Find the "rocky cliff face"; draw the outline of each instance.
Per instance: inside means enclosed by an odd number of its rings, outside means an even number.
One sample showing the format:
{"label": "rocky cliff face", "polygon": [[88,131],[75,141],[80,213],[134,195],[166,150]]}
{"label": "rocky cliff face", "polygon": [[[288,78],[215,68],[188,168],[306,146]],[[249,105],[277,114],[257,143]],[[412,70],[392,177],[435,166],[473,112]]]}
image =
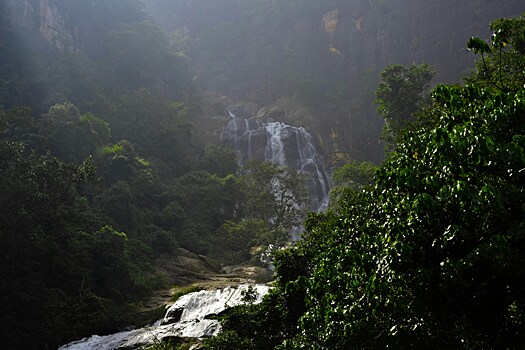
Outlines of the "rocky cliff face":
{"label": "rocky cliff face", "polygon": [[39,14],[40,22],[39,31],[47,41],[53,44],[58,48],[64,50],[64,43],[61,37],[66,33],[66,30],[63,19],[58,12],[57,7],[48,0],[39,0]]}
{"label": "rocky cliff face", "polygon": [[13,26],[22,26],[30,28],[36,28],[38,19],[37,11],[35,9],[38,5],[38,1],[20,0],[7,0],[3,5],[3,15],[8,22]]}
{"label": "rocky cliff face", "polygon": [[375,113],[374,94],[380,72],[388,64],[430,63],[436,70],[436,82],[452,82],[473,67],[474,57],[466,51],[466,42],[470,36],[488,36],[488,23],[495,18],[517,16],[525,9],[521,0],[471,0],[467,1],[451,0],[428,2],[417,0],[358,0],[352,1],[330,0],[292,0],[282,1],[218,0],[206,2],[153,0],[144,0],[149,11],[161,26],[174,33],[171,41],[191,58],[195,79],[205,88],[242,100],[248,100],[274,111],[290,104],[282,101],[301,101],[302,107],[294,106],[293,110],[308,109],[313,113],[302,113],[302,121],[290,108],[279,114],[286,119],[291,118],[315,135],[327,155],[332,156],[334,165],[350,159],[366,159],[376,161],[381,160],[383,147],[378,141],[383,122]]}
{"label": "rocky cliff face", "polygon": [[38,32],[50,44],[61,50],[67,49],[63,39],[68,35],[63,16],[59,12],[57,4],[51,0],[8,0],[4,5],[4,16],[12,28],[25,30],[33,33]]}
{"label": "rocky cliff face", "polygon": [[91,57],[99,57],[104,54],[108,33],[122,23],[137,23],[146,19],[142,3],[138,0],[115,1],[91,0],[74,1],[66,0],[5,0],[0,6],[0,17],[2,24],[7,25],[9,30],[28,35],[33,40],[38,37],[51,46],[61,51],[76,52],[82,52]]}

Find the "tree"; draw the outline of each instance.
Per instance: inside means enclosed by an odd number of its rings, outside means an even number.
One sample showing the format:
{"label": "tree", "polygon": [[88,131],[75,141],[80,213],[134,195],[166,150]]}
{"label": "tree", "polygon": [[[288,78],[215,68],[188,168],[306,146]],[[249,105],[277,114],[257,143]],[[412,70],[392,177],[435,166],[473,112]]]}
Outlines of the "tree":
{"label": "tree", "polygon": [[267,224],[268,236],[267,243],[281,244],[289,240],[288,231],[295,226],[299,226],[304,216],[305,209],[308,205],[309,200],[302,176],[295,171],[269,162],[251,161],[241,169],[240,186],[244,201],[240,209],[242,218],[260,220]]}
{"label": "tree", "polygon": [[481,39],[473,36],[469,41],[467,47],[475,53],[481,55],[481,60],[477,65],[477,70],[468,81],[474,81],[478,84],[507,92],[515,92],[523,89],[525,81],[525,14],[517,18],[504,18],[493,21],[490,25],[490,29],[494,32],[490,45]]}
{"label": "tree", "polygon": [[377,169],[378,168],[369,162],[352,162],[334,170],[333,177],[335,183],[334,187],[330,190],[330,209],[335,210],[352,196],[354,196],[365,187],[371,185],[373,182],[374,174]]}
{"label": "tree", "polygon": [[196,151],[193,146],[192,137],[194,127],[188,117],[188,110],[182,103],[170,101],[152,93],[148,89],[143,88],[136,91],[121,95],[114,104],[108,116],[113,136],[116,140],[123,139],[129,140],[134,145],[138,152],[166,165],[171,171],[170,176],[182,174],[192,169],[195,162],[194,155]]}
{"label": "tree", "polygon": [[192,85],[186,64],[187,60],[183,55],[176,52],[170,48],[168,40],[163,31],[147,20],[139,23],[127,24],[121,24],[109,33],[109,40],[108,44],[109,56],[108,62],[114,71],[118,85],[123,86],[129,91],[142,88],[146,88],[162,96],[172,99],[183,100],[184,96]]}
{"label": "tree", "polygon": [[236,155],[234,151],[226,146],[213,144],[207,144],[205,147],[204,157],[202,162],[203,169],[209,172],[216,174],[220,176],[225,176],[229,174],[234,174],[237,172],[238,166],[236,159]]}
{"label": "tree", "polygon": [[183,230],[179,237],[180,242],[183,247],[192,251],[202,254],[208,254],[216,248],[212,244],[213,233],[225,222],[229,220],[233,220],[235,208],[239,192],[236,179],[232,175],[221,177],[201,170],[189,172],[178,178],[173,186],[168,190],[176,193],[173,200],[178,202],[184,213],[184,217]]}
{"label": "tree", "polygon": [[126,140],[121,140],[116,143],[102,146],[97,149],[95,160],[96,160],[98,174],[103,178],[106,184],[110,185],[118,181],[140,182],[152,184],[153,176],[150,163],[136,152],[133,144]]}
{"label": "tree", "polygon": [[[241,168],[240,173],[237,177],[230,175],[226,177],[229,181],[225,183],[224,191],[229,194],[231,200],[233,216],[220,224],[214,232],[211,239],[214,249],[209,252],[218,259],[232,263],[242,263],[253,257],[254,247],[282,246],[290,240],[290,231],[300,225],[308,208],[309,198],[305,185],[304,178],[297,172],[270,162],[250,161],[247,165]],[[219,151],[223,155],[224,150],[212,148],[212,150]],[[220,201],[215,201],[215,205]]]}
{"label": "tree", "polygon": [[520,247],[523,243],[523,207],[518,204],[523,198],[516,170],[524,165],[523,123],[518,121],[525,111],[523,92],[517,95],[495,94],[472,87],[455,88],[439,87],[434,94],[436,101],[447,106],[436,127],[409,133],[388,162],[376,173],[376,185],[336,215],[337,221],[327,216],[310,227],[314,237],[329,242],[315,259],[315,267],[309,284],[308,311],[302,318],[303,336],[307,338],[298,343],[316,344],[321,348],[342,349],[355,347],[436,348],[500,347],[519,344],[524,330],[520,320],[524,311],[519,295],[523,292],[523,284],[514,282],[524,271],[518,266],[524,257]]}
{"label": "tree", "polygon": [[237,264],[249,261],[252,257],[252,249],[258,245],[266,243],[267,235],[267,226],[263,221],[257,220],[240,220],[239,222],[231,221],[226,221],[215,231],[212,239],[212,243],[215,248],[209,255],[216,257],[221,261],[231,264]]}
{"label": "tree", "polygon": [[[90,158],[78,165],[65,163],[50,154],[41,155],[21,143],[6,137],[7,126],[6,121],[8,113],[0,112],[0,187],[2,191],[0,199],[0,306],[3,311],[0,324],[7,337],[3,345],[6,349],[25,348],[30,349],[44,346],[55,347],[66,337],[82,328],[74,318],[72,311],[78,306],[78,287],[89,269],[90,257],[86,254],[90,241],[87,234],[93,222],[86,219],[84,200],[79,194],[82,183],[93,182],[96,172]],[[101,311],[100,307],[89,311],[95,313]],[[66,323],[68,331],[61,329]]]}
{"label": "tree", "polygon": [[428,91],[429,85],[434,75],[431,67],[425,63],[420,65],[413,65],[408,67],[400,65],[391,65],[385,68],[380,75],[380,82],[376,90],[376,101],[380,115],[385,119],[385,123],[383,136],[386,141],[396,143],[401,137],[402,132],[412,123],[416,120],[416,114],[422,110],[424,106],[428,104]]}
{"label": "tree", "polygon": [[63,160],[73,162],[80,162],[87,157],[95,155],[97,148],[103,146],[110,141],[110,130],[108,122],[90,113],[81,115],[77,107],[69,102],[60,104],[57,104],[49,108],[48,113],[43,116],[38,126],[37,133],[33,135],[33,140],[31,140],[37,147],[40,152],[50,151],[56,156]]}

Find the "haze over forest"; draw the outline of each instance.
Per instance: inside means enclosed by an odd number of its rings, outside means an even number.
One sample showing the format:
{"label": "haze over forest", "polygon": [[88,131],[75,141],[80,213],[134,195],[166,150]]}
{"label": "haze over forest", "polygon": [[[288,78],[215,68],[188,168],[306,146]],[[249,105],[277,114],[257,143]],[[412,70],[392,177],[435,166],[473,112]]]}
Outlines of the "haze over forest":
{"label": "haze over forest", "polygon": [[192,343],[203,349],[227,349],[520,348],[525,341],[525,170],[525,3],[515,0],[145,0],[1,0],[0,11],[0,326],[3,330],[2,349],[50,349],[93,334],[107,334],[150,323],[161,317],[164,308],[148,304],[166,291],[226,278],[271,284],[273,288],[262,303],[235,307],[221,315],[222,333],[206,340],[171,338],[152,346],[187,350]]}

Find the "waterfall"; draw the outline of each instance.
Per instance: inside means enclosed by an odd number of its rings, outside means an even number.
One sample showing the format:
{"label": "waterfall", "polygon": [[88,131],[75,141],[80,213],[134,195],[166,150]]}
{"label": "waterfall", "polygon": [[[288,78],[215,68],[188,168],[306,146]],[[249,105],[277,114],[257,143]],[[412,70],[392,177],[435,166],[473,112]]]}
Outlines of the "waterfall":
{"label": "waterfall", "polygon": [[328,203],[328,194],[332,184],[331,177],[324,165],[322,158],[318,153],[314,144],[313,137],[302,127],[294,127],[281,122],[276,122],[270,119],[264,122],[236,117],[233,112],[229,110],[230,120],[223,130],[222,141],[239,152],[239,164],[244,165],[250,160],[255,159],[262,161],[270,161],[289,168],[294,169],[304,174],[308,174],[307,185],[311,199],[311,211],[317,211],[325,210]]}
{"label": "waterfall", "polygon": [[[265,123],[265,128],[268,135],[268,141],[266,145],[265,152],[265,160],[273,162],[282,165],[286,165],[284,152],[283,133],[286,126],[284,123],[275,122]],[[251,131],[246,131],[249,133]],[[251,145],[248,146],[251,148]]]}
{"label": "waterfall", "polygon": [[181,297],[171,306],[167,310],[164,318],[154,325],[104,336],[97,335],[67,344],[59,348],[59,350],[103,350],[140,348],[146,345],[151,345],[165,337],[204,338],[214,336],[220,331],[220,323],[216,320],[208,319],[210,315],[216,315],[231,307],[244,304],[243,298],[245,293],[251,290],[255,293],[255,303],[261,302],[264,295],[268,293],[269,287],[265,285],[251,285],[245,284],[211,291],[204,290],[187,294]]}

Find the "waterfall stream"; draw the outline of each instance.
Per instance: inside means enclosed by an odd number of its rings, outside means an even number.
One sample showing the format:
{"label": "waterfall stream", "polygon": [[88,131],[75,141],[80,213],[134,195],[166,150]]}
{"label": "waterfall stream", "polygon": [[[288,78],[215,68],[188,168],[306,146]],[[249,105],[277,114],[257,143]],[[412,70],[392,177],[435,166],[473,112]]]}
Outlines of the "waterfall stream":
{"label": "waterfall stream", "polygon": [[259,303],[269,290],[268,285],[252,285],[244,284],[237,286],[232,286],[212,291],[204,290],[184,295],[168,308],[163,319],[150,326],[103,336],[96,335],[64,345],[58,350],[102,350],[125,349],[134,349],[153,344],[165,337],[204,338],[216,335],[220,330],[220,322],[207,318],[212,315],[216,315],[231,307],[244,304],[244,294],[250,291],[255,292],[255,303]]}

